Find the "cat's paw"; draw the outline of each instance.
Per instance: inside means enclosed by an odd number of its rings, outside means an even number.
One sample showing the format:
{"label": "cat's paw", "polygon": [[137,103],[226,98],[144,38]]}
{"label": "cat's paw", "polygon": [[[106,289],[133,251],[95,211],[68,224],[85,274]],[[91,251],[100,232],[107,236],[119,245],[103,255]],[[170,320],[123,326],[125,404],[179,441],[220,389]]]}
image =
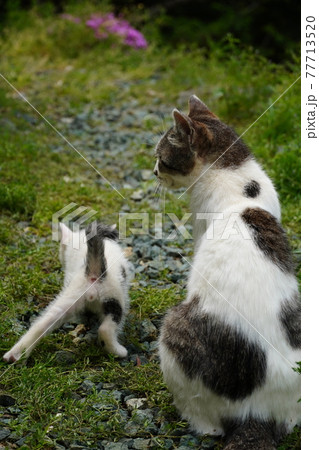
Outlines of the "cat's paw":
{"label": "cat's paw", "polygon": [[121,358],[123,358],[127,357],[128,353],[127,349],[123,346],[119,344],[118,344],[114,350],[113,353],[117,356]]}
{"label": "cat's paw", "polygon": [[15,352],[14,349],[9,350],[11,351],[6,352],[3,356],[3,360],[8,363],[14,363],[20,359],[21,357],[21,351],[16,350]]}
{"label": "cat's paw", "polygon": [[99,340],[100,345],[109,353],[111,353],[118,357],[123,358],[127,357],[128,353],[127,349],[123,346],[117,342],[114,343],[114,342],[110,345],[105,344],[104,340],[100,337]]}

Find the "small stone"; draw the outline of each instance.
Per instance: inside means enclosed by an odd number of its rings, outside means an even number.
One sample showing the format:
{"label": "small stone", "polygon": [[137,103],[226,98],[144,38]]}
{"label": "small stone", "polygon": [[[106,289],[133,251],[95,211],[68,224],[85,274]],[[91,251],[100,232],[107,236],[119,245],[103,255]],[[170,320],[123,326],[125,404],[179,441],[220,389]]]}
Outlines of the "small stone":
{"label": "small stone", "polygon": [[72,336],[77,337],[82,334],[85,334],[86,330],[86,328],[84,324],[78,324],[74,330],[69,332],[70,335]]}
{"label": "small stone", "polygon": [[140,175],[141,175],[141,179],[144,181],[153,180],[153,173],[152,171],[147,169],[142,169]]}
{"label": "small stone", "polygon": [[110,390],[115,388],[117,386],[113,383],[103,383],[102,388],[103,389],[105,389]]}
{"label": "small stone", "polygon": [[172,439],[166,439],[157,437],[153,437],[155,438],[152,438],[150,444],[150,448],[163,448],[168,450],[173,448],[174,447],[174,443]]}
{"label": "small stone", "polygon": [[[156,272],[162,270],[163,270],[164,266],[163,268],[163,261],[155,260],[148,262],[148,268],[156,269],[155,270]],[[158,276],[158,273],[157,274]]]}
{"label": "small stone", "polygon": [[150,439],[136,438],[138,439],[134,439],[133,447],[131,448],[135,449],[142,450],[147,450],[150,446]]}
{"label": "small stone", "polygon": [[137,424],[142,425],[143,425],[147,422],[151,422],[153,419],[153,413],[151,409],[140,410],[138,409],[134,411],[132,415],[132,421]]}
{"label": "small stone", "polygon": [[21,409],[17,407],[9,407],[7,408],[10,413],[16,415],[17,415],[21,413]]}
{"label": "small stone", "polygon": [[111,392],[109,395],[111,394],[112,398],[116,400],[117,402],[121,402],[122,401],[124,396],[123,392],[116,390],[112,391]]}
{"label": "small stone", "polygon": [[80,395],[75,392],[71,392],[70,394],[70,398],[77,401],[81,400],[82,398]]}
{"label": "small stone", "polygon": [[105,389],[100,389],[98,393],[98,397],[101,398],[110,399],[110,391]]}
{"label": "small stone", "polygon": [[103,388],[103,384],[104,383],[100,382],[95,385],[97,393],[98,392],[100,392]]}
{"label": "small stone", "polygon": [[116,411],[117,407],[112,404],[100,403],[95,403],[91,406],[95,409],[99,411],[108,410],[108,411],[112,411],[112,410]]}
{"label": "small stone", "polygon": [[16,446],[20,447],[24,445],[27,437],[26,435],[25,437],[23,437],[17,441],[15,443]]}
{"label": "small stone", "polygon": [[120,420],[125,423],[129,420],[128,419],[129,416],[127,411],[123,409],[119,409],[118,412],[120,416]]}
{"label": "small stone", "polygon": [[1,417],[0,420],[0,424],[7,425],[9,425],[13,420],[13,419],[11,416],[10,418],[6,417]]}
{"label": "small stone", "polygon": [[125,434],[132,437],[136,435],[139,432],[140,426],[139,424],[135,423],[131,420],[127,422],[124,428]]}
{"label": "small stone", "polygon": [[112,442],[102,441],[101,443],[103,450],[129,450],[129,446],[124,443],[118,442]]}
{"label": "small stone", "polygon": [[0,429],[0,441],[2,441],[6,439],[10,434],[10,430],[6,429]]}
{"label": "small stone", "polygon": [[152,353],[157,351],[158,349],[158,342],[157,340],[155,341],[150,342],[149,347],[149,352]]}
{"label": "small stone", "polygon": [[157,245],[153,245],[151,248],[151,257],[155,259],[156,258],[162,253],[162,249]]}
{"label": "small stone", "polygon": [[140,328],[140,332],[141,340],[144,341],[152,341],[156,339],[158,333],[157,329],[152,322],[148,319],[144,319],[141,323]]}
{"label": "small stone", "polygon": [[199,447],[199,443],[198,439],[194,436],[190,434],[185,434],[187,435],[182,436],[180,440],[180,447],[194,448],[198,448]]}
{"label": "small stone", "polygon": [[70,445],[69,449],[74,450],[79,450],[88,449],[88,447],[84,444],[79,442],[75,442]]}
{"label": "small stone", "polygon": [[87,380],[84,380],[80,387],[81,389],[87,393],[91,394],[94,391],[95,385],[91,380],[85,379]]}
{"label": "small stone", "polygon": [[145,398],[131,398],[126,401],[126,405],[129,411],[133,411],[135,409],[139,409],[147,405],[147,399]]}
{"label": "small stone", "polygon": [[69,351],[68,351],[60,350],[62,351],[57,351],[55,354],[55,359],[58,364],[65,365],[71,365],[75,363],[76,359],[75,354]]}
{"label": "small stone", "polygon": [[62,327],[62,329],[68,332],[74,330],[75,326],[75,325],[68,322],[66,322]]}
{"label": "small stone", "polygon": [[165,246],[161,247],[164,249],[168,257],[169,256],[170,256],[178,258],[182,258],[181,254],[182,252],[182,250],[176,247]]}
{"label": "small stone", "polygon": [[130,198],[135,201],[140,201],[144,198],[144,194],[143,189],[142,191],[141,189],[136,191],[130,196]]}
{"label": "small stone", "polygon": [[14,398],[9,395],[5,394],[1,394],[3,395],[0,395],[0,405],[6,407],[15,405],[16,401]]}

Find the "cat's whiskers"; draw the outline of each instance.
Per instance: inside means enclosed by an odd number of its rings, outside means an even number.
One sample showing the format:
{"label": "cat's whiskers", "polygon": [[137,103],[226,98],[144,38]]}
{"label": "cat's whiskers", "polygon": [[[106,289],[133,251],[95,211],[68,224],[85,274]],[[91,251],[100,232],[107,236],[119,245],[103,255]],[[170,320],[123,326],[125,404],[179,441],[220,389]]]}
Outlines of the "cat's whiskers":
{"label": "cat's whiskers", "polygon": [[154,199],[157,204],[160,201],[161,195],[163,188],[163,187],[160,181],[157,181],[154,192],[155,196]]}

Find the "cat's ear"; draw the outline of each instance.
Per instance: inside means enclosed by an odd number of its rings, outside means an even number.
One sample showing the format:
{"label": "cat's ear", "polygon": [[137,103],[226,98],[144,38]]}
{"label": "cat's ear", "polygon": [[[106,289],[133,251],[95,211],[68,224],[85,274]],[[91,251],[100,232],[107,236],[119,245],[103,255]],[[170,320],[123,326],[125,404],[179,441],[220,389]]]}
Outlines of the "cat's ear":
{"label": "cat's ear", "polygon": [[72,240],[72,232],[63,222],[59,222],[59,226],[61,235],[61,244],[65,245],[69,245],[70,241],[71,238]]}
{"label": "cat's ear", "polygon": [[214,118],[218,118],[215,114],[211,112],[204,102],[201,101],[196,95],[192,95],[189,100],[189,116],[194,117],[202,115],[210,115],[214,117]]}
{"label": "cat's ear", "polygon": [[194,132],[194,125],[191,119],[187,116],[182,113],[180,113],[177,109],[173,109],[173,116],[175,123],[175,127],[181,136],[187,136],[191,143]]}

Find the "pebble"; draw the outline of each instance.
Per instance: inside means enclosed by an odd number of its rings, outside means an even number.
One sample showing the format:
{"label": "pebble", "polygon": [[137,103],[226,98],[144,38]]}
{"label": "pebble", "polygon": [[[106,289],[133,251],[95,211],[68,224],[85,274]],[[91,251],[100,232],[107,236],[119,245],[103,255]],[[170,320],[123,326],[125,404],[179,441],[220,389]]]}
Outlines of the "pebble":
{"label": "pebble", "polygon": [[135,191],[134,190],[133,194],[131,194],[130,198],[135,201],[141,201],[144,197],[145,195],[143,190],[140,189]]}
{"label": "pebble", "polygon": [[132,448],[134,449],[143,450],[147,450],[149,447],[150,449],[150,444],[151,440],[149,439],[137,438],[136,440],[135,438]]}
{"label": "pebble", "polygon": [[149,319],[145,319],[141,322],[140,327],[140,337],[142,342],[146,341],[148,342],[152,341],[157,338],[158,332],[158,331],[154,324]]}
{"label": "pebble", "polygon": [[129,450],[130,446],[129,448],[126,444],[119,442],[112,442],[102,441],[101,444],[103,450]]}
{"label": "pebble", "polygon": [[10,430],[6,429],[0,429],[0,441],[2,441],[6,439],[10,434]]}
{"label": "pebble", "polygon": [[194,436],[190,434],[185,434],[187,435],[182,436],[180,440],[180,446],[183,447],[183,446],[189,448],[198,448],[199,444],[199,443],[198,439]]}
{"label": "pebble", "polygon": [[93,393],[95,386],[95,384],[90,380],[87,379],[83,381],[80,387],[80,389],[84,391],[88,394],[89,394]]}
{"label": "pebble", "polygon": [[147,405],[147,399],[145,398],[129,398],[125,403],[129,411],[133,411],[134,409],[138,409],[143,407]]}
{"label": "pebble", "polygon": [[76,355],[73,353],[69,351],[61,350],[62,351],[57,351],[55,354],[55,359],[58,364],[67,366],[70,365],[74,364],[76,360]]}

